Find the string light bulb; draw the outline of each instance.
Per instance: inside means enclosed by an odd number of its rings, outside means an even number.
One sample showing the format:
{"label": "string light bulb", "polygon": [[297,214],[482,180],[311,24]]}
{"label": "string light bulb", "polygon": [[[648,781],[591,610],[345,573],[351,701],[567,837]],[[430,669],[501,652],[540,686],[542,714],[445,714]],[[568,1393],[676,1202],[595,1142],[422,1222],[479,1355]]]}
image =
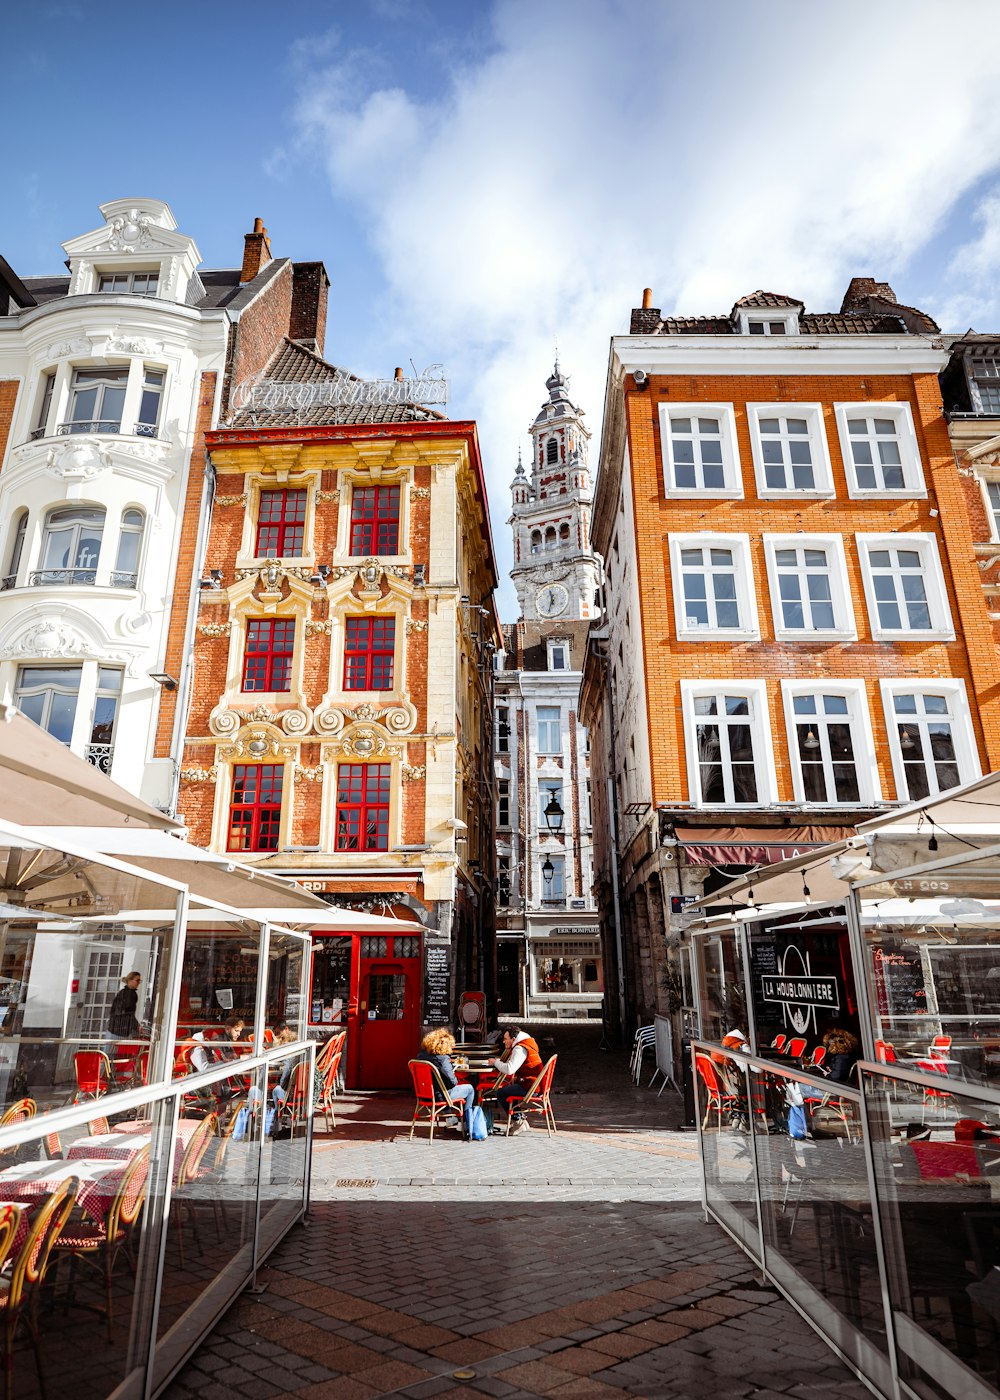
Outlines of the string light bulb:
{"label": "string light bulb", "polygon": [[807,906],[812,904],[811,892],[806,882],[805,874],[803,872],[802,879],[802,890],[804,902]]}

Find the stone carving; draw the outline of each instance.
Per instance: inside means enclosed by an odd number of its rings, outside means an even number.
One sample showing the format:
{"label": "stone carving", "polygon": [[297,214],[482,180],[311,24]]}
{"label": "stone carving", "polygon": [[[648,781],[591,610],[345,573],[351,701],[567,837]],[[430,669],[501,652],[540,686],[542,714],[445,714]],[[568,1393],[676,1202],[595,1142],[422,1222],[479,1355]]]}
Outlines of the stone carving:
{"label": "stone carving", "polygon": [[363,702],[351,710],[350,714],[352,721],[377,722],[380,716],[380,712],[377,707],[370,702]]}
{"label": "stone carving", "polygon": [[329,490],[330,491],[317,490],[315,494],[315,501],[317,505],[331,503],[339,503],[341,496],[339,489]]}
{"label": "stone carving", "polygon": [[192,783],[203,782],[215,783],[218,778],[218,765],[214,765],[209,768],[195,767],[180,769],[180,776],[181,780]]}
{"label": "stone carving", "polygon": [[89,481],[109,471],[113,465],[111,454],[101,443],[91,437],[75,436],[49,449],[46,458],[46,469],[51,475],[67,480]]}
{"label": "stone carving", "polygon": [[204,636],[211,639],[227,638],[231,635],[232,623],[228,621],[219,623],[204,623],[199,626],[199,632]]}
{"label": "stone carving", "polygon": [[227,507],[238,506],[245,507],[248,503],[248,493],[246,492],[239,495],[220,495],[215,498],[215,504],[221,507]]}
{"label": "stone carving", "polygon": [[400,756],[401,750],[400,746],[391,742],[387,734],[380,726],[361,724],[352,724],[343,732],[338,745],[324,745],[321,756],[324,763],[332,763],[343,757],[366,760],[376,758],[396,758]]}
{"label": "stone carving", "polygon": [[89,340],[78,337],[55,342],[48,347],[47,356],[48,360],[58,360],[73,355],[89,354],[91,349]]}
{"label": "stone carving", "polygon": [[407,782],[423,780],[426,775],[426,766],[413,766],[405,763],[401,765],[401,776],[403,781]]}
{"label": "stone carving", "polygon": [[304,706],[293,706],[281,711],[280,721],[283,731],[289,735],[303,735],[308,733],[312,725],[312,712]]}
{"label": "stone carving", "polygon": [[431,494],[429,487],[410,486],[410,496],[411,500],[429,499]]}
{"label": "stone carving", "polygon": [[277,717],[272,711],[262,704],[259,704],[243,718],[250,721],[262,723],[274,723]]}
{"label": "stone carving", "polygon": [[326,706],[316,712],[314,723],[317,731],[325,735],[334,735],[340,733],[344,725],[344,715],[340,710],[332,706]]}
{"label": "stone carving", "polygon": [[130,252],[147,248],[153,245],[154,241],[150,219],[138,209],[133,208],[108,220],[108,236],[101,246],[112,252]]}
{"label": "stone carving", "polygon": [[43,619],[24,630],[9,649],[10,654],[37,657],[80,656],[90,654],[93,649],[87,641],[77,630],[58,620]]}
{"label": "stone carving", "polygon": [[212,712],[209,718],[209,730],[219,738],[227,739],[236,736],[242,722],[240,714],[223,706],[217,706]]}
{"label": "stone carving", "polygon": [[426,631],[428,627],[428,620],[407,619],[405,630],[407,635],[412,635],[416,633],[422,633]]}
{"label": "stone carving", "polygon": [[111,339],[108,343],[107,348],[109,352],[147,356],[158,355],[162,353],[162,345],[142,337],[119,335]]}
{"label": "stone carving", "polygon": [[329,636],[332,634],[332,620],[307,620],[305,624],[305,630],[306,636],[324,635]]}
{"label": "stone carving", "polygon": [[234,743],[219,748],[219,757],[226,760],[241,758],[245,755],[256,761],[272,757],[293,760],[297,751],[295,746],[282,743],[283,734],[272,724],[258,723],[245,724],[240,731]]}
{"label": "stone carving", "polygon": [[260,595],[262,599],[273,599],[281,597],[281,584],[285,572],[277,559],[268,559],[259,571],[260,582],[262,590]]}
{"label": "stone carving", "polygon": [[404,733],[413,729],[416,723],[417,715],[415,708],[409,702],[403,701],[398,705],[387,708],[384,712],[382,722],[391,733],[398,734]]}
{"label": "stone carving", "polygon": [[151,614],[144,610],[123,616],[119,622],[119,629],[123,634],[135,635],[146,630],[152,622]]}
{"label": "stone carving", "polygon": [[334,580],[357,576],[360,572],[364,578],[363,570],[370,565],[375,565],[380,573],[405,580],[409,578],[409,569],[405,566],[381,562],[375,558],[359,564],[355,563],[336,566],[330,570],[329,579]]}
{"label": "stone carving", "polygon": [[300,781],[315,782],[321,780],[323,771],[322,766],[308,767],[296,764],[294,768],[294,777],[296,781]]}

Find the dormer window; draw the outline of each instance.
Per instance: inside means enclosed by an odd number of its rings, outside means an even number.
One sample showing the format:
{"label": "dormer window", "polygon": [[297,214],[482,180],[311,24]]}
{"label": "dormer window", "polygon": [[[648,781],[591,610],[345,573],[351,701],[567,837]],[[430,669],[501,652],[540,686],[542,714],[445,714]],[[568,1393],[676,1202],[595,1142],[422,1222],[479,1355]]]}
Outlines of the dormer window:
{"label": "dormer window", "polygon": [[781,297],[777,306],[759,303],[760,293],[750,300],[759,304],[741,305],[737,303],[732,313],[740,334],[756,337],[769,337],[798,335],[799,330],[799,316],[802,309],[801,304]]}
{"label": "dormer window", "polygon": [[98,291],[102,293],[142,295],[143,296],[157,296],[159,270],[144,270],[140,271],[107,273],[99,275]]}

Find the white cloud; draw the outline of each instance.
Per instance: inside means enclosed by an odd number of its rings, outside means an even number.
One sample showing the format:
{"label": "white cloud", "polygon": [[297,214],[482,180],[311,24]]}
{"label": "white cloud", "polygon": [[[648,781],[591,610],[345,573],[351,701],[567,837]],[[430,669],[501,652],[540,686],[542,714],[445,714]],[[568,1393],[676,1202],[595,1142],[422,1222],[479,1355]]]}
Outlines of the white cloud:
{"label": "white cloud", "polygon": [[[328,38],[313,57],[299,44],[298,139],[321,160],[335,193],[358,212],[385,271],[370,344],[357,352],[381,356],[380,373],[394,354],[445,360],[453,386],[453,412],[479,419],[502,572],[509,566],[508,491],[519,441],[540,403],[555,341],[594,431],[599,427],[609,336],[624,329],[645,284],[654,287],[654,304],[694,314],[726,310],[736,297],[759,286],[795,293],[816,309],[835,308],[852,273],[897,280],[963,194],[990,172],[1000,148],[1000,104],[995,103],[995,54],[1000,43],[1000,6],[957,0],[948,15],[952,32],[963,9],[977,43],[964,45],[959,73],[946,69],[941,7],[933,0],[883,5],[844,0],[834,9],[768,0],[685,7],[644,0],[495,0],[490,45],[480,60],[455,64],[438,96],[423,100],[380,74],[385,57],[341,50]],[[966,275],[987,276],[1000,260],[1000,200],[983,215],[983,233],[967,254]],[[340,359],[356,359],[354,346],[337,345]]]}

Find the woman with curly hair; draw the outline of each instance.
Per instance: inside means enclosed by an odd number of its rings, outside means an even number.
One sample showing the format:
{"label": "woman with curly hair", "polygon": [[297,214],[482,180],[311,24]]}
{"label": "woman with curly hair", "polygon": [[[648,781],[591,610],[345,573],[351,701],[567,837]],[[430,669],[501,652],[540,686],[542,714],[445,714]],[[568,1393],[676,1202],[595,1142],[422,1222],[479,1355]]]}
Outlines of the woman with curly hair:
{"label": "woman with curly hair", "polygon": [[[462,1084],[458,1082],[450,1056],[455,1047],[455,1039],[447,1028],[436,1028],[423,1037],[417,1059],[429,1062],[436,1066],[447,1089],[450,1102],[463,1105],[462,1122],[464,1136],[467,1132],[468,1114],[474,1102],[475,1090],[472,1084]],[[435,1084],[435,1099],[441,1099]]]}
{"label": "woman with curly hair", "polygon": [[853,1068],[860,1055],[860,1041],[849,1031],[840,1027],[834,1027],[824,1036],[823,1042],[828,1054],[823,1066],[830,1080],[841,1083],[849,1084]]}

